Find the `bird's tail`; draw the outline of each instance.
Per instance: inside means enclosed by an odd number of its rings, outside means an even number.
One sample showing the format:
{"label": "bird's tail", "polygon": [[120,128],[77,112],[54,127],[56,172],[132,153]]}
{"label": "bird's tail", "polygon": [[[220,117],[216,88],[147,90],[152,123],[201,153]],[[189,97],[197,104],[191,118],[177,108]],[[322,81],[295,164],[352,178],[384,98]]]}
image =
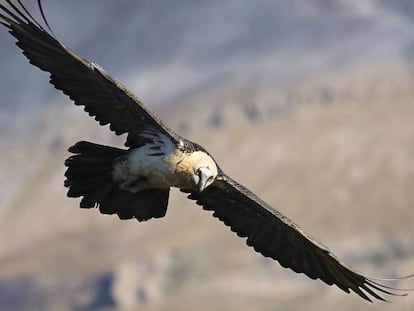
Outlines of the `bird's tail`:
{"label": "bird's tail", "polygon": [[66,179],[64,185],[69,188],[67,195],[69,197],[83,197],[80,203],[80,208],[87,208],[98,207],[101,213],[106,214],[118,214],[119,218],[124,219],[135,218],[140,221],[147,220],[151,218],[159,218],[164,216],[167,208],[169,193],[169,189],[149,189],[134,193],[120,188],[114,181],[112,176],[115,160],[120,157],[127,154],[129,150],[125,150],[83,141],[81,141],[70,147],[68,151],[74,154],[65,161],[65,165],[68,167],[65,173]]}

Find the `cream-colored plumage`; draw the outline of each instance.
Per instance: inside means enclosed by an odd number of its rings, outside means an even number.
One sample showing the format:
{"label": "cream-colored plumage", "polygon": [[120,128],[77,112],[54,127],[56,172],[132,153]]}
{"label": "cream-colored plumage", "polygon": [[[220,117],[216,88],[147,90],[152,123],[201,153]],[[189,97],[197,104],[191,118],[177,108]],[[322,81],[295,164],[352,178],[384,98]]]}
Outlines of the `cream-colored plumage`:
{"label": "cream-colored plumage", "polygon": [[194,176],[199,168],[205,168],[210,171],[212,176],[215,178],[218,172],[217,167],[213,159],[206,153],[202,151],[197,151],[190,153],[182,151],[178,148],[163,134],[147,134],[146,136],[154,141],[132,151],[116,160],[112,174],[114,181],[118,183],[122,189],[134,192],[138,192],[142,190],[154,188],[160,189],[174,187],[191,190],[196,190],[197,186],[194,182]]}

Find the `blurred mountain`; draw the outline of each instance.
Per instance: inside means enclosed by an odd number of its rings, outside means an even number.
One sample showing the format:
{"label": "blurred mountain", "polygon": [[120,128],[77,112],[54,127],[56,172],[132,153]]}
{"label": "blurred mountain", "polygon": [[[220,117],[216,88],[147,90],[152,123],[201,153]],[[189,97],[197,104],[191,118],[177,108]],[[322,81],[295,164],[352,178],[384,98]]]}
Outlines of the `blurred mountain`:
{"label": "blurred mountain", "polygon": [[[131,1],[56,1],[44,0],[44,9],[55,34],[70,48],[100,65],[127,85],[172,128],[203,145],[213,154],[225,171],[296,222],[354,267],[371,275],[389,277],[405,275],[414,272],[413,210],[414,154],[414,109],[413,30],[414,4],[410,1],[361,0],[265,1]],[[107,127],[101,127],[47,83],[47,75],[27,63],[6,31],[0,31],[1,102],[0,107],[0,227],[0,310],[235,310],[324,310],[413,310],[414,296],[393,300],[392,304],[367,304],[358,298],[281,268],[278,264],[257,254],[222,224],[177,191],[173,191],[166,218],[139,223],[101,215],[95,210],[79,210],[77,200],[66,198],[63,179],[66,149],[78,140],[88,140],[122,147],[124,137],[115,137]],[[409,280],[389,285],[413,287]],[[36,1],[25,1],[32,12],[36,10]]]}
{"label": "blurred mountain", "polygon": [[[193,95],[208,94],[224,88],[234,90],[271,88],[305,75],[312,75],[356,64],[360,66],[375,59],[392,58],[413,59],[414,18],[412,1],[403,0],[390,1],[378,0],[348,1],[339,0],[289,1],[273,1],[263,0],[241,3],[235,0],[225,1],[214,0],[209,2],[183,0],[163,1],[136,1],[130,0],[116,1],[46,1],[44,7],[49,21],[56,34],[63,42],[81,55],[98,63],[129,86],[151,107],[160,110],[165,106],[188,100]],[[45,83],[47,76],[25,62],[13,43],[13,39],[3,30],[0,34],[1,50],[0,67],[3,73],[0,79],[0,91],[2,98],[0,109],[2,132],[8,134],[1,138],[14,140],[21,135],[30,141],[30,133],[39,126],[44,107],[61,102],[67,105],[67,100]],[[26,1],[31,11],[36,12],[36,1]]]}

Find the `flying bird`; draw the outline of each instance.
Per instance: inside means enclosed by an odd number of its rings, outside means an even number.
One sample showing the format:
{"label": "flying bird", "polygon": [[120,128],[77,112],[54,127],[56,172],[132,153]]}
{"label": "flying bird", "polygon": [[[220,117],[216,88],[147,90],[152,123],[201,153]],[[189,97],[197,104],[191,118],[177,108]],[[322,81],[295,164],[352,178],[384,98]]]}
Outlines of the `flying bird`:
{"label": "flying bird", "polygon": [[352,292],[369,301],[378,300],[386,301],[383,295],[406,296],[406,291],[384,285],[390,279],[377,279],[360,273],[347,266],[326,247],[319,243],[288,218],[267,204],[246,188],[225,174],[214,159],[203,147],[176,134],[167,126],[121,83],[113,78],[98,65],[79,56],[56,38],[45,17],[40,0],[38,6],[43,22],[38,22],[20,1],[5,0],[8,5],[0,4],[0,21],[17,40],[17,45],[33,65],[50,74],[50,83],[60,90],[102,125],[108,125],[116,135],[127,134],[125,145],[126,150],[82,141],[68,148],[73,155],[66,160],[65,187],[69,188],[67,197],[81,197],[80,208],[98,208],[102,214],[116,214],[122,219],[134,218],[140,222],[166,215],[170,188],[175,187],[188,194],[188,197],[221,221],[240,237],[247,238],[247,244],[266,257],[271,257],[285,267],[314,279],[319,279],[329,285],[334,285],[348,293]]}

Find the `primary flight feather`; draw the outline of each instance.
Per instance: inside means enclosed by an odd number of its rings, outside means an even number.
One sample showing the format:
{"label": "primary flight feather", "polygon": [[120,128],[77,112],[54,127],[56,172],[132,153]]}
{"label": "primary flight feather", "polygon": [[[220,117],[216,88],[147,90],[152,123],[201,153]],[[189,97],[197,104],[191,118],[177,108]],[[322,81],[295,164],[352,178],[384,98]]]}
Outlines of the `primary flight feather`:
{"label": "primary flight feather", "polygon": [[331,253],[329,249],[314,240],[289,219],[257,197],[252,192],[227,176],[204,148],[178,135],[162,123],[160,119],[150,111],[122,84],[111,77],[99,66],[82,58],[62,44],[53,34],[45,18],[40,0],[38,4],[45,26],[36,21],[20,1],[6,0],[8,7],[0,3],[0,21],[17,40],[17,44],[32,64],[50,73],[50,82],[79,105],[102,125],[108,124],[117,135],[127,133],[126,150],[81,141],[68,149],[73,155],[66,160],[65,186],[69,188],[67,196],[72,197],[81,197],[80,208],[98,208],[103,214],[116,214],[122,219],[135,218],[139,221],[163,217],[167,209],[170,187],[176,187],[189,194],[188,198],[194,200],[206,210],[212,210],[214,215],[239,236],[247,239],[247,244],[263,255],[277,260],[282,266],[304,274],[313,279],[320,279],[328,285],[335,285],[347,293],[353,292],[370,302],[373,298],[384,301],[383,294],[402,296],[407,294],[382,284],[384,280],[368,277],[351,269]]}

